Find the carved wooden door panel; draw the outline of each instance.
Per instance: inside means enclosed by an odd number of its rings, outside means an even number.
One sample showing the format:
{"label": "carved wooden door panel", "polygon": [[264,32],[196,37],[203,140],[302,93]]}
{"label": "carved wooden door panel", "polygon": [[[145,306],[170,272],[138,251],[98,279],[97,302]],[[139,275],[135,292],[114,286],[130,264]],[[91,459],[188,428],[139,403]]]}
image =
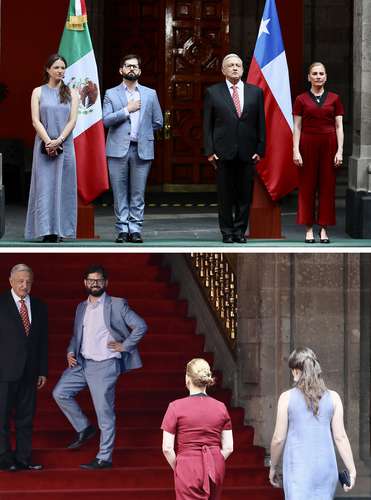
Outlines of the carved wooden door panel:
{"label": "carved wooden door panel", "polygon": [[196,185],[214,183],[215,177],[213,170],[204,157],[202,147],[202,111],[205,88],[221,79],[221,62],[229,47],[229,0],[166,0],[165,49],[165,82],[164,99],[165,111],[164,150],[164,189],[169,190],[186,185],[192,184]]}
{"label": "carved wooden door panel", "polygon": [[120,83],[120,77],[118,73],[119,60],[126,53],[136,53],[142,57],[142,73],[139,82],[156,89],[167,123],[164,133],[159,135],[156,145],[155,160],[151,169],[149,183],[161,187],[166,190],[173,190],[175,185],[203,184],[214,183],[214,172],[205,160],[202,150],[202,107],[205,88],[221,79],[221,60],[228,51],[229,7],[229,0],[104,0],[104,59],[103,84],[104,90]]}

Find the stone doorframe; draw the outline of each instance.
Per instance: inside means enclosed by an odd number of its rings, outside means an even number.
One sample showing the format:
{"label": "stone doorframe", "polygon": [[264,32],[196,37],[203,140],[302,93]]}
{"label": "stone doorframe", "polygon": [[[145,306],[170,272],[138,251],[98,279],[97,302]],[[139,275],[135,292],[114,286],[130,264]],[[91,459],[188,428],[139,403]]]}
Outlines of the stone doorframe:
{"label": "stone doorframe", "polygon": [[361,396],[360,401],[360,457],[371,467],[371,437],[370,433],[371,411],[371,254],[361,254],[360,259],[360,273],[361,295],[361,316],[360,320],[361,326],[360,349],[360,392]]}

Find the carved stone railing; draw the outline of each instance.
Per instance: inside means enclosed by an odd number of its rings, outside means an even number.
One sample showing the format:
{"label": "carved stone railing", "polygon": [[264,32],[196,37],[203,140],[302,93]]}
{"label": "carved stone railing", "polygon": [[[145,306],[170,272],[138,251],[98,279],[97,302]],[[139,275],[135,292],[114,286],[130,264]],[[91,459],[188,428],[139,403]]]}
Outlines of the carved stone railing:
{"label": "carved stone railing", "polygon": [[237,303],[236,276],[226,255],[221,253],[191,253],[189,259],[189,263],[194,274],[215,316],[218,320],[221,330],[230,348],[234,351],[236,342],[237,332]]}

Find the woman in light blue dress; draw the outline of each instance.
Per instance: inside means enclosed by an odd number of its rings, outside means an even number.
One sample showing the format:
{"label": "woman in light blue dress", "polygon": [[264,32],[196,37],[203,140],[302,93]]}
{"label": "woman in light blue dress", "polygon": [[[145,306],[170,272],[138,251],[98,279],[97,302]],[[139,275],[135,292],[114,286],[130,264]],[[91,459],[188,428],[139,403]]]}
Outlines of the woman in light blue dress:
{"label": "woman in light blue dress", "polygon": [[281,394],[278,404],[276,425],[271,445],[271,465],[269,475],[270,482],[274,486],[280,486],[277,472],[277,466],[283,449],[283,486],[286,500],[333,500],[338,480],[338,471],[334,446],[334,442],[345,465],[350,475],[350,486],[344,485],[344,490],[348,491],[355,485],[356,471],[349,441],[344,428],[342,403],[338,393],[327,389],[323,380],[320,365],[314,352],[309,347],[293,350],[289,358],[289,364],[294,380],[295,387]]}
{"label": "woman in light blue dress", "polygon": [[78,94],[65,85],[63,80],[66,63],[65,59],[57,54],[53,54],[46,63],[45,70],[45,84],[33,90],[31,101],[32,122],[36,132],[34,148],[31,182],[25,231],[25,239],[30,240],[42,237],[42,242],[58,242],[65,238],[76,238],[77,212],[77,193],[76,166],[72,132],[77,120],[78,101]]}

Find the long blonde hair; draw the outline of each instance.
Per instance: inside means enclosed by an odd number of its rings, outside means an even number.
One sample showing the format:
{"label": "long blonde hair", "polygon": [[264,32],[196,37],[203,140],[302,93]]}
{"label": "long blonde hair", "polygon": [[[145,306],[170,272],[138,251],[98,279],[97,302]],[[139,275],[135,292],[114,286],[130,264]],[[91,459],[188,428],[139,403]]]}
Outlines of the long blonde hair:
{"label": "long blonde hair", "polygon": [[297,388],[301,390],[305,398],[308,409],[312,410],[314,415],[318,416],[319,408],[319,401],[327,389],[322,376],[322,371],[316,355],[311,349],[306,347],[296,349],[290,354],[288,362],[290,370],[297,369],[301,371],[301,375],[299,379],[295,384]]}
{"label": "long blonde hair", "polygon": [[195,358],[188,362],[186,369],[186,374],[190,379],[194,386],[202,388],[214,385],[215,380],[211,372],[210,366],[207,361],[202,358]]}

